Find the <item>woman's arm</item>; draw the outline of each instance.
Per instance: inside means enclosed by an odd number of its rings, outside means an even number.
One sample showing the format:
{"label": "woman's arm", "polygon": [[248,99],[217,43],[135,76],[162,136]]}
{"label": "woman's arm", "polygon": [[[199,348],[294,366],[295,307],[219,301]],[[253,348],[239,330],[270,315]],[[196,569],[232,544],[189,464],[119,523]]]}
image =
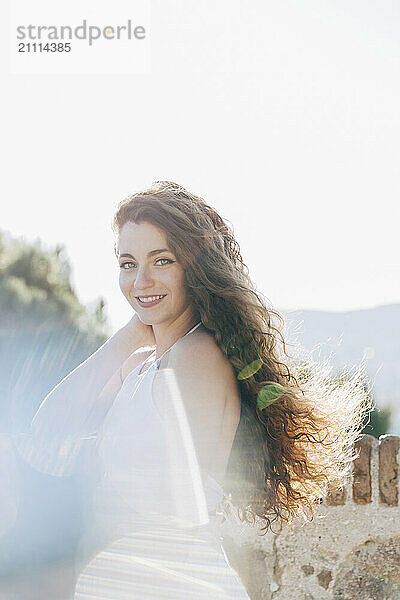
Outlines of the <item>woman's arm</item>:
{"label": "woman's arm", "polygon": [[125,360],[123,364],[116,370],[101,391],[93,405],[92,411],[87,420],[88,429],[96,430],[98,425],[104,418],[114,401],[122,386],[125,379],[133,369],[140,365],[149,355],[151,351],[144,348],[139,348]]}
{"label": "woman's arm", "polygon": [[78,366],[50,391],[43,401],[33,419],[32,426],[40,419],[40,414],[50,403],[55,406],[63,404],[73,399],[75,405],[79,407],[92,406],[102,390],[111,377],[127,359],[130,355],[143,346],[155,345],[154,333],[151,326],[143,324],[135,313],[128,323],[111,336],[106,342],[82,363]]}

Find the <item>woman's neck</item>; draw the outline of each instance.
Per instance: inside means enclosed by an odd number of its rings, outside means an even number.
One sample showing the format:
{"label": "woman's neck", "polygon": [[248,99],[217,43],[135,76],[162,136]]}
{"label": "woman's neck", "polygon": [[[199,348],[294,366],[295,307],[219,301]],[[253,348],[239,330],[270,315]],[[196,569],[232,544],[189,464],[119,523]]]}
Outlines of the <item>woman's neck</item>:
{"label": "woman's neck", "polygon": [[153,330],[156,343],[156,354],[155,358],[157,359],[179,339],[182,337],[196,325],[201,319],[197,316],[189,315],[185,316],[183,315],[172,322],[153,325]]}

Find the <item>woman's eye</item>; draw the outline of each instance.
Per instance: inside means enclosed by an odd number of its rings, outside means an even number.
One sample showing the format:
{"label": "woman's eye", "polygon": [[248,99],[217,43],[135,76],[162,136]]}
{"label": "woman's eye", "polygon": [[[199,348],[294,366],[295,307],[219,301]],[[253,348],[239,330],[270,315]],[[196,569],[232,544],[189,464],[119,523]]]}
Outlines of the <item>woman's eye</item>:
{"label": "woman's eye", "polygon": [[[167,258],[160,258],[156,260],[156,263],[159,263],[159,261],[165,261],[159,266],[165,266],[163,265],[169,264],[174,262],[176,262],[172,260]],[[130,261],[125,261],[127,262],[121,263],[120,268],[124,270],[128,270],[125,267],[125,265],[134,265],[136,264]]]}
{"label": "woman's eye", "polygon": [[127,270],[123,268],[126,266],[124,265],[130,264],[134,264],[134,263],[127,261],[128,262],[121,263],[120,268],[124,270]]}

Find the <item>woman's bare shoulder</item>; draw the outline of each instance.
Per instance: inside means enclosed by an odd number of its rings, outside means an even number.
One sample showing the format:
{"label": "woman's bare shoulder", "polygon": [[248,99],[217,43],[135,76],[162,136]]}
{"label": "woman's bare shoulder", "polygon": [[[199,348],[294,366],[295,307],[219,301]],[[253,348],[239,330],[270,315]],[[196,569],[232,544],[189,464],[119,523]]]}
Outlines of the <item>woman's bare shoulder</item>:
{"label": "woman's bare shoulder", "polygon": [[171,351],[171,362],[170,366],[182,365],[185,369],[189,369],[192,373],[204,376],[218,377],[218,379],[223,381],[233,390],[237,390],[237,382],[233,368],[230,362],[216,342],[213,336],[206,331],[202,330],[181,338],[180,343],[175,346]]}
{"label": "woman's bare shoulder", "polygon": [[173,353],[182,357],[186,355],[190,355],[194,352],[199,352],[199,358],[210,359],[214,359],[218,358],[223,361],[225,357],[216,342],[212,334],[203,329],[202,329],[185,336],[180,339],[178,344],[171,350],[171,354]]}

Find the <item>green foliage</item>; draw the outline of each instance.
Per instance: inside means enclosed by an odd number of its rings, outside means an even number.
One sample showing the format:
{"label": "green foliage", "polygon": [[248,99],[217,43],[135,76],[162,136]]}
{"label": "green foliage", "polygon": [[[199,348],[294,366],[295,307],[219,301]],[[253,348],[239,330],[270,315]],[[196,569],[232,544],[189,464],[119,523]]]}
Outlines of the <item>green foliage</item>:
{"label": "green foliage", "polygon": [[29,420],[33,411],[51,389],[66,375],[104,343],[110,334],[105,311],[105,301],[101,297],[91,306],[82,306],[70,281],[72,270],[63,245],[59,245],[53,250],[47,250],[42,247],[40,240],[30,243],[22,239],[13,238],[7,233],[0,231],[0,390],[2,400],[0,414],[0,424],[5,427],[11,413],[17,412],[19,421],[25,417]]}
{"label": "green foliage", "polygon": [[260,410],[265,408],[274,402],[282,396],[286,391],[284,387],[278,383],[272,383],[264,386],[258,394],[257,399],[257,405]]}
{"label": "green foliage", "polygon": [[378,439],[382,435],[387,434],[390,429],[391,425],[392,415],[392,409],[390,405],[386,405],[383,409],[376,406],[370,413],[369,423],[365,424],[364,428],[362,433],[372,435]]}
{"label": "green foliage", "polygon": [[244,367],[239,373],[237,376],[238,381],[239,380],[243,380],[249,378],[255,374],[261,367],[263,363],[262,359],[257,359],[252,362]]}
{"label": "green foliage", "polygon": [[70,281],[71,269],[64,246],[58,244],[54,250],[47,250],[42,247],[40,240],[30,243],[20,239],[11,238],[9,234],[0,231],[0,306],[2,307],[0,315],[0,332],[17,334],[25,331],[36,331],[39,326],[48,329],[63,326],[76,326],[95,335],[108,335],[107,320],[104,314],[105,303],[101,297],[93,310],[81,305]]}

